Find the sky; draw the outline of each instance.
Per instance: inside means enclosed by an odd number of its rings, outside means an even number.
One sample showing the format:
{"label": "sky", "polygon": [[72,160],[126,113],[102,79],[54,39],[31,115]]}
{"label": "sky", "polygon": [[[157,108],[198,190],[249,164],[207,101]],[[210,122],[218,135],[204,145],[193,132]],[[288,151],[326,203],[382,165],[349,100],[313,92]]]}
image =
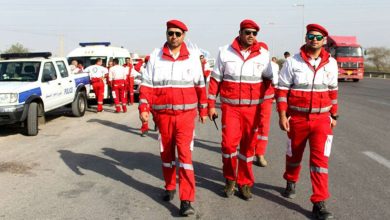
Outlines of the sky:
{"label": "sky", "polygon": [[184,22],[188,27],[187,40],[210,52],[213,57],[217,55],[219,47],[231,43],[238,34],[240,22],[244,19],[251,19],[257,22],[261,28],[257,39],[267,44],[272,55],[282,59],[284,50],[295,54],[303,43],[306,24],[317,23],[326,27],[331,35],[350,35],[357,36],[359,42],[364,48],[375,47],[390,47],[390,0],[328,0],[324,1],[292,0],[193,0],[136,0],[92,0],[0,0],[0,51],[4,51],[13,44],[20,43],[33,52],[50,51],[54,54],[66,56],[70,51],[77,47],[79,42],[109,41],[115,46],[122,46],[133,52],[144,55],[150,53],[154,48],[162,46],[165,41],[166,21],[173,19],[178,19]]}

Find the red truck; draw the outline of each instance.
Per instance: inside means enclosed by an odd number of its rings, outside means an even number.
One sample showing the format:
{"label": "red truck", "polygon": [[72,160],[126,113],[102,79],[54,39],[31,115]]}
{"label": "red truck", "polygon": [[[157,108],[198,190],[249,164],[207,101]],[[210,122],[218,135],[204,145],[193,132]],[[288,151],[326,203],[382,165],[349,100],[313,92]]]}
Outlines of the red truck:
{"label": "red truck", "polygon": [[339,73],[338,78],[346,80],[347,79],[351,79],[355,82],[357,82],[361,79],[363,79],[364,73],[364,56],[362,47],[359,45],[355,36],[327,36],[327,43],[325,47],[337,61]]}

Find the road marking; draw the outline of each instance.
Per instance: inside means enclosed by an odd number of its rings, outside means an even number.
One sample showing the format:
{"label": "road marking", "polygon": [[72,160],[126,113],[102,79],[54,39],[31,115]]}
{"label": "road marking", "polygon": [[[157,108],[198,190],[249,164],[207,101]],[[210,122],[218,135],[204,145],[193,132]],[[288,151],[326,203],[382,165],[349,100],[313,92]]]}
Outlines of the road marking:
{"label": "road marking", "polygon": [[390,161],[381,156],[374,152],[368,151],[363,151],[365,152],[361,152],[366,155],[372,159],[385,166],[390,169]]}

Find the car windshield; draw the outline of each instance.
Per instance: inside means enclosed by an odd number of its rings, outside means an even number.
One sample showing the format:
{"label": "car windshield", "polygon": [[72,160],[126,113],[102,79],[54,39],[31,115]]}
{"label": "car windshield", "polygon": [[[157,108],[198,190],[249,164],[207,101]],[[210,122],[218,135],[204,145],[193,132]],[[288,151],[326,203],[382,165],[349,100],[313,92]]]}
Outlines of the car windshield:
{"label": "car windshield", "polygon": [[107,57],[99,56],[90,56],[86,57],[69,57],[68,60],[69,65],[71,65],[71,63],[74,59],[75,60],[80,64],[82,64],[84,68],[95,64],[97,58],[101,58],[104,66],[107,62]]}
{"label": "car windshield", "polygon": [[338,47],[336,50],[336,57],[359,57],[363,56],[362,48],[358,47]]}
{"label": "car windshield", "polygon": [[40,62],[33,62],[23,61],[19,62],[15,61],[11,61],[9,62],[0,62],[0,81],[17,81],[26,82],[37,81],[39,74],[40,66]]}

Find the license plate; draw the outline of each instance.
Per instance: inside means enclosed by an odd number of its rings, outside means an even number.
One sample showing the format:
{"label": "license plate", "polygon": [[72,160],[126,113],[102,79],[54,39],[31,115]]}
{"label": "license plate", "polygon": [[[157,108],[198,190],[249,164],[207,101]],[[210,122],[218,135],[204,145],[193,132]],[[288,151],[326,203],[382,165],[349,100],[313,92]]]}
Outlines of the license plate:
{"label": "license plate", "polygon": [[352,70],[348,70],[347,73],[347,75],[352,75],[353,71]]}

